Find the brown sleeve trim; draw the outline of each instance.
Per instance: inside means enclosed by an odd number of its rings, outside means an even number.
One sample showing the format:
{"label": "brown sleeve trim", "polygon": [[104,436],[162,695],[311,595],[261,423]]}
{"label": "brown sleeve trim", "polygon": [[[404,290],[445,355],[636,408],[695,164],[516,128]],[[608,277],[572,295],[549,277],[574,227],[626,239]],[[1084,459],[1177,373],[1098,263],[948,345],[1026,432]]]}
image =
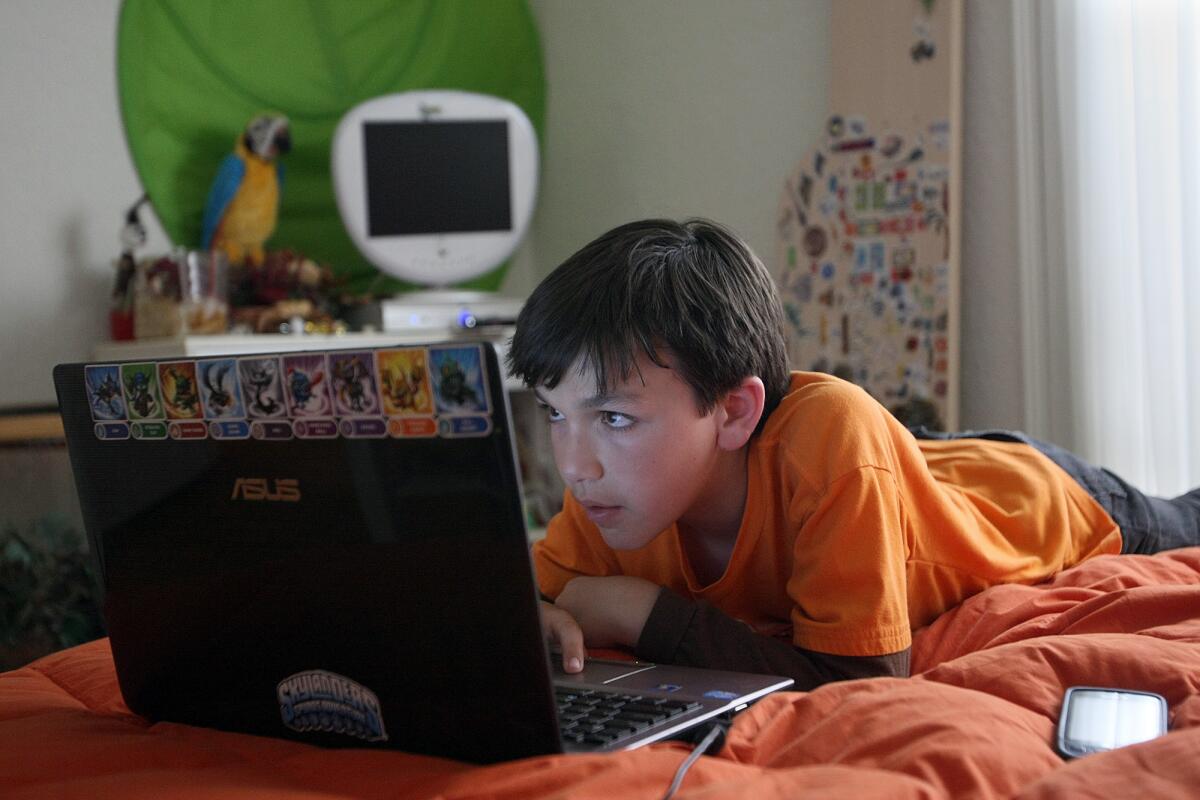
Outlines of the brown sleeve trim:
{"label": "brown sleeve trim", "polygon": [[786,642],[757,634],[746,625],[726,615],[708,603],[688,600],[665,588],[660,592],[635,649],[636,655],[651,661],[792,677],[796,682],[794,689],[807,690],[831,681],[883,676],[908,677],[910,669],[910,649],[878,656],[840,656],[797,648]]}
{"label": "brown sleeve trim", "polygon": [[660,591],[656,602],[643,628],[635,648],[636,655],[651,661],[662,663],[673,663],[682,641],[687,632],[698,609],[697,604],[691,602],[664,587]]}

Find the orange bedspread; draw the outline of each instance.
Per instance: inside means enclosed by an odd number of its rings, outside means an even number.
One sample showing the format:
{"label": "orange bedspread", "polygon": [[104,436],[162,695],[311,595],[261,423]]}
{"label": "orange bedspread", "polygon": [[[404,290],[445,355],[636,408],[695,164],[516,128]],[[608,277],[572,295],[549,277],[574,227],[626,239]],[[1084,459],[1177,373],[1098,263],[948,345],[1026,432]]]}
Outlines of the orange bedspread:
{"label": "orange bedspread", "polygon": [[[912,679],[876,679],[834,684],[809,693],[781,693],[767,698],[738,718],[721,753],[701,758],[688,774],[677,798],[1200,797],[1200,547],[1151,557],[1113,555],[1088,562],[1043,585],[995,587],[943,616],[915,637]],[[0,676],[0,798],[268,797],[273,798],[661,798],[687,750],[668,743],[617,755],[544,757],[487,767],[379,751],[325,750],[295,743],[168,724],[149,725],[126,710],[120,697],[106,640],[57,653]],[[1051,746],[1063,690],[1077,684],[1123,687],[1161,692],[1170,704],[1170,734],[1152,742],[1064,763]]]}

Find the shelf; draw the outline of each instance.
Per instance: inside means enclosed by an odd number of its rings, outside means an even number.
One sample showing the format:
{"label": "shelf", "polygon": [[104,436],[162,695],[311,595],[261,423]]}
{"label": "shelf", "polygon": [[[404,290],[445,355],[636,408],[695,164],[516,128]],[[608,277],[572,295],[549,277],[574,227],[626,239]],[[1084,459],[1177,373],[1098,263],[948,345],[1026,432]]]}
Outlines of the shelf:
{"label": "shelf", "polygon": [[62,441],[64,436],[61,418],[57,412],[42,412],[38,413],[26,413],[0,414],[0,445],[28,443],[40,441]]}

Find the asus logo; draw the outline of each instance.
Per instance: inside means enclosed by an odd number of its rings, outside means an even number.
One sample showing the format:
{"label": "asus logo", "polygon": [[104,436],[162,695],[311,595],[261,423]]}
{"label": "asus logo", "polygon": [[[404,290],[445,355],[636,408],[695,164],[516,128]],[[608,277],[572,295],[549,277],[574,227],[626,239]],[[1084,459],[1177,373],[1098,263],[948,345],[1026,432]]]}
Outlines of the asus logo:
{"label": "asus logo", "polygon": [[274,479],[260,478],[236,478],[231,499],[240,499],[250,501],[298,502],[302,498],[298,479],[278,478]]}

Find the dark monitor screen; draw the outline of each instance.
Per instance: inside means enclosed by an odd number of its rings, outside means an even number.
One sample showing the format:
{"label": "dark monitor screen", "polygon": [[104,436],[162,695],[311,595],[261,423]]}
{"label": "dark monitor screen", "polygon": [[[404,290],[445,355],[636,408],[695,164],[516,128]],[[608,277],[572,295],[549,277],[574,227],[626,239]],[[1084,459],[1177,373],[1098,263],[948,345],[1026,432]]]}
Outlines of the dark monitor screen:
{"label": "dark monitor screen", "polygon": [[363,127],[367,202],[368,234],[373,237],[384,236],[511,230],[508,124],[505,120],[462,121],[364,122]]}

